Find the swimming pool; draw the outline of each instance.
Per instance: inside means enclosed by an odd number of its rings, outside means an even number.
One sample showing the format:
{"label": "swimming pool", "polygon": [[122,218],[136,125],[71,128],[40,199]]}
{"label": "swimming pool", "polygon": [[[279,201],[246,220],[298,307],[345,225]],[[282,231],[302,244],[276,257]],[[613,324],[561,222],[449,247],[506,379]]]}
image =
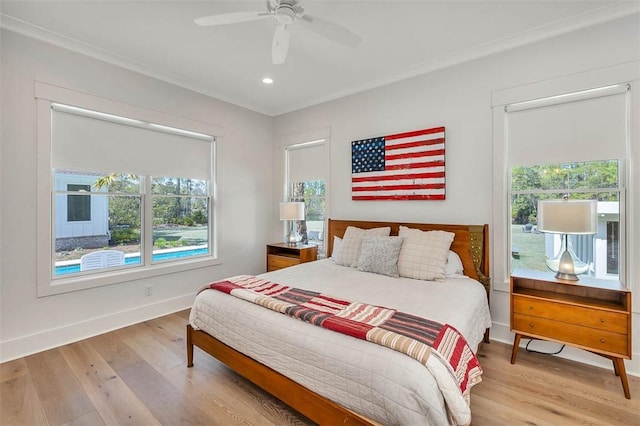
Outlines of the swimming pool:
{"label": "swimming pool", "polygon": [[[152,258],[153,262],[201,255],[209,254],[208,247],[203,247],[201,248],[194,248],[183,250],[176,250],[176,249],[161,251],[153,254]],[[54,275],[56,276],[80,272],[80,263],[79,259],[77,263],[62,265],[55,267]],[[125,256],[125,265],[140,264],[141,260],[139,253],[138,255],[129,256]]]}

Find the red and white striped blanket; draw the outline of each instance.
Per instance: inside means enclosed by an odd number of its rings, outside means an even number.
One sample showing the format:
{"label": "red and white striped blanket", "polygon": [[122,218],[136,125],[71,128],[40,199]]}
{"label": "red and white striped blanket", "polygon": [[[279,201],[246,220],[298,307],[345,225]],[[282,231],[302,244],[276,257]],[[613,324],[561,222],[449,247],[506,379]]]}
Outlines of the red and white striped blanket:
{"label": "red and white striped blanket", "polygon": [[[448,404],[454,406],[461,401],[454,401],[456,392],[468,404],[471,387],[481,381],[482,370],[478,360],[464,338],[454,327],[414,315],[383,307],[345,300],[320,293],[291,287],[276,283],[253,276],[243,275],[212,283],[206,287],[220,291],[250,302],[316,325],[390,348],[406,354],[423,364],[432,372]],[[445,369],[434,365],[434,361],[443,365]]]}

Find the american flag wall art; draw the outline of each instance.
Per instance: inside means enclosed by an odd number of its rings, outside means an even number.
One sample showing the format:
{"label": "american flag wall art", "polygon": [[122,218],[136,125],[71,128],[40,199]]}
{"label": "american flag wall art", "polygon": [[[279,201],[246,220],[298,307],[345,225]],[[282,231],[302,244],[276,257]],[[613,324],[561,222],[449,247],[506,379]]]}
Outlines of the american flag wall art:
{"label": "american flag wall art", "polygon": [[359,140],[351,142],[352,164],[352,200],[445,200],[445,127],[438,127],[392,135]]}

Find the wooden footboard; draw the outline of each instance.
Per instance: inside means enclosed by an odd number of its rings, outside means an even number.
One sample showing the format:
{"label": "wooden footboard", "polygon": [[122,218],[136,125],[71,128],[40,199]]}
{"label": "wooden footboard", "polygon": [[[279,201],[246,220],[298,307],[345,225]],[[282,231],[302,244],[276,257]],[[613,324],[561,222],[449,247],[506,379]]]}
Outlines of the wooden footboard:
{"label": "wooden footboard", "polygon": [[186,326],[187,345],[187,366],[192,368],[194,345],[206,352],[226,365],[231,369],[313,421],[321,425],[374,425],[377,424],[323,397],[262,364],[226,345],[203,331],[193,329],[190,324]]}

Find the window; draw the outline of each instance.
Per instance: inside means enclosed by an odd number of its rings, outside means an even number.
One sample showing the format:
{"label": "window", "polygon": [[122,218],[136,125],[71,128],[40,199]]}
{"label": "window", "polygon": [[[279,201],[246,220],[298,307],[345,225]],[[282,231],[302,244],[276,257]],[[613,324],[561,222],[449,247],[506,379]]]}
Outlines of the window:
{"label": "window", "polygon": [[300,221],[296,224],[298,232],[302,237],[302,243],[317,244],[319,253],[324,253],[326,198],[325,167],[325,140],[320,140],[286,147],[287,180],[286,197],[287,201],[305,202],[305,220]]}
{"label": "window", "polygon": [[[96,273],[105,266],[110,268],[121,267],[125,265],[141,265],[142,205],[142,191],[139,177],[130,175],[110,174],[105,172],[54,169],[55,193],[53,206],[54,224],[54,250],[53,279],[63,279],[79,273]],[[102,265],[96,262],[92,268],[85,268],[83,262],[86,255],[107,249],[124,252],[124,262],[117,262]],[[69,220],[64,220],[72,206],[68,200],[72,197],[81,197],[87,199],[88,212],[86,221],[81,223]],[[91,195],[71,195],[72,189],[84,194],[88,193]],[[86,184],[64,184],[69,181],[82,181]],[[68,191],[59,189],[66,187]]]}
{"label": "window", "polygon": [[[216,257],[214,231],[214,164],[216,127],[36,82],[36,94],[38,101],[38,165],[39,169],[38,192],[38,296],[42,296],[169,273],[214,264]],[[132,114],[133,118],[111,113],[120,110]],[[88,105],[84,108],[69,105]]]}
{"label": "window", "polygon": [[562,241],[560,235],[538,233],[537,228],[537,205],[539,200],[561,199],[565,196],[572,200],[583,199],[597,200],[598,224],[598,231],[596,235],[570,235],[568,240],[569,250],[575,257],[576,272],[602,278],[618,279],[620,202],[620,169],[618,160],[604,160],[587,162],[513,167],[511,171],[511,241],[512,269],[529,269],[547,271],[550,260],[556,257],[561,249]]}
{"label": "window", "polygon": [[209,228],[209,199],[208,182],[204,180],[167,177],[153,177],[152,182],[153,230],[153,251],[152,262],[158,262],[204,254],[208,254]]}
{"label": "window", "polygon": [[[66,184],[66,200],[57,189],[54,205],[55,235],[55,259],[53,271],[53,278],[68,278],[69,274],[85,273],[97,273],[106,268],[125,268],[160,262],[175,261],[194,256],[209,255],[209,202],[208,179],[197,179],[207,176],[210,154],[211,138],[136,120],[58,104],[52,106],[52,138],[54,166],[63,166],[54,171],[56,182],[79,181],[84,183]],[[89,269],[83,269],[83,259],[86,254],[106,249],[124,252],[124,262],[116,262]],[[181,165],[173,153],[180,149],[187,149],[205,158],[190,159],[188,165]],[[163,170],[176,171],[190,177],[149,176],[150,172]],[[152,231],[151,260],[145,259],[145,235]],[[147,202],[153,214],[151,224],[146,224],[143,212]],[[67,213],[67,224],[61,221],[65,208]],[[95,150],[102,151],[102,155],[94,156]],[[154,159],[140,158],[141,154]],[[92,195],[78,195],[89,193],[93,187]]]}
{"label": "window", "polygon": [[564,198],[597,200],[598,230],[596,235],[570,235],[568,239],[569,250],[577,261],[576,272],[606,279],[620,280],[620,265],[624,263],[624,191],[627,138],[627,115],[629,87],[625,85],[615,85],[511,104],[505,107],[505,130],[509,186],[508,190],[510,227],[508,234],[511,247],[510,269],[530,269],[546,271],[552,268],[552,260],[561,250],[562,240],[559,235],[538,233],[536,223],[538,201]]}
{"label": "window", "polygon": [[315,180],[313,181],[291,182],[290,187],[288,201],[305,202],[305,220],[297,222],[297,231],[302,237],[302,243],[310,243],[318,245],[319,250],[322,251],[324,246],[325,201],[325,180]]}
{"label": "window", "polygon": [[91,189],[91,185],[80,185],[70,184],[66,186],[69,194],[67,197],[67,221],[71,222],[74,221],[91,221],[91,197],[88,195],[74,195],[74,193],[88,193]]}

